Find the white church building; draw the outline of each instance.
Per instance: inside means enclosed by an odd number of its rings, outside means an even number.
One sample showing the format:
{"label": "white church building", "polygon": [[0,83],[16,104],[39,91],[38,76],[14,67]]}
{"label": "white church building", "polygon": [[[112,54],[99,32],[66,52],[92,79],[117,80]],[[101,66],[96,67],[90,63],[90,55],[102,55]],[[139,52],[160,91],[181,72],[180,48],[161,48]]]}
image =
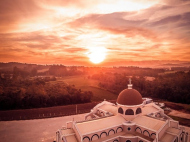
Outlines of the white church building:
{"label": "white church building", "polygon": [[136,90],[132,88],[132,83],[128,84],[128,88],[121,91],[117,99],[116,105],[107,101],[104,101],[98,104],[85,116],[84,121],[71,121],[66,123],[66,126],[60,129],[56,133],[56,142],[188,142],[188,134],[183,127],[180,126],[178,121],[174,120],[165,114],[163,109],[162,109],[153,102],[152,99],[142,98],[141,94]]}

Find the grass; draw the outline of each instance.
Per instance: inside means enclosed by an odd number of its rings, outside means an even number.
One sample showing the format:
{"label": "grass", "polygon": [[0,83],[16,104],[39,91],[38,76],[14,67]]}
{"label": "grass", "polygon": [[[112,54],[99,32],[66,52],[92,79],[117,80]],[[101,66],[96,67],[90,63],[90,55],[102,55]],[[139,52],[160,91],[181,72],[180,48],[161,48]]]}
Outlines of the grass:
{"label": "grass", "polygon": [[165,71],[164,73],[160,73],[157,75],[162,75],[175,73],[178,71]]}
{"label": "grass", "polygon": [[104,99],[109,100],[113,100],[117,99],[117,95],[114,94],[110,92],[99,87],[98,86],[99,81],[91,79],[89,79],[85,76],[73,76],[69,77],[57,78],[57,80],[55,81],[50,82],[53,83],[64,83],[68,84],[73,85],[78,89],[80,89],[84,91],[92,91],[94,95],[93,96],[92,101],[103,101]]}
{"label": "grass", "polygon": [[38,73],[45,72],[49,70],[49,68],[45,68],[47,69],[41,69],[37,71]]}
{"label": "grass", "polygon": [[[175,110],[181,111],[186,113],[190,113],[190,105],[188,104],[184,104],[171,102],[165,101],[158,101],[164,103],[166,107],[168,107]],[[179,124],[182,125],[190,127],[190,119],[180,117],[169,115],[171,118],[177,121],[179,121]],[[168,115],[166,111],[165,113]]]}
{"label": "grass", "polygon": [[179,124],[182,125],[190,127],[190,119],[183,118],[175,116],[168,115],[171,117],[171,118],[177,121],[179,121]]}
{"label": "grass", "polygon": [[190,113],[190,104],[185,104],[179,103],[171,102],[156,98],[154,98],[152,99],[156,102],[164,103],[166,107],[168,107],[175,110],[182,111],[186,113]]}
{"label": "grass", "polygon": [[92,91],[94,95],[92,99],[92,101],[103,101],[104,99],[109,100],[116,100],[117,99],[117,95],[115,95],[112,93],[108,91],[104,90],[103,89],[91,86],[87,86],[85,87],[85,86],[80,88],[85,91]]}
{"label": "grass", "polygon": [[190,113],[190,105],[188,104],[184,104],[171,102],[163,101],[164,104],[165,102],[165,106],[170,108],[173,109],[186,112],[189,113]]}
{"label": "grass", "polygon": [[[177,72],[180,72],[178,71],[165,71],[164,73],[159,73],[158,75],[173,74]],[[185,71],[183,72],[188,73],[190,71]]]}
{"label": "grass", "polygon": [[79,88],[80,87],[87,86],[91,86],[98,87],[98,81],[90,79],[89,79],[85,76],[70,76],[72,77],[67,77],[58,79],[58,81],[63,81],[71,85],[75,85],[75,87]]}

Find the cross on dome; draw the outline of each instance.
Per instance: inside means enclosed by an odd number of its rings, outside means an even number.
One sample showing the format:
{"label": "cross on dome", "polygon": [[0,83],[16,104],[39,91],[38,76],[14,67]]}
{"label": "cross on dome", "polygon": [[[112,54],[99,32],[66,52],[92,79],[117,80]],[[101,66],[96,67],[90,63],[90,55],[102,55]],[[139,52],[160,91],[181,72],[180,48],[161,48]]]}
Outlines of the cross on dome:
{"label": "cross on dome", "polygon": [[129,84],[131,84],[131,80],[132,81],[130,77],[129,79]]}
{"label": "cross on dome", "polygon": [[132,89],[132,86],[131,81],[132,81],[130,77],[129,80],[128,89]]}

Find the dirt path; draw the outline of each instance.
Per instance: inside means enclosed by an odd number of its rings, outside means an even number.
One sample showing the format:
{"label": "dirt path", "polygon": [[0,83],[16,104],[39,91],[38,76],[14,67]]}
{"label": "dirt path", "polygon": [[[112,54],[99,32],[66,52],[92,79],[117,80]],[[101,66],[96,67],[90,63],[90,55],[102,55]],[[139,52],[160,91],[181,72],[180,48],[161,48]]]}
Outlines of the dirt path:
{"label": "dirt path", "polygon": [[3,142],[8,142],[12,141],[17,142],[53,142],[53,139],[54,141],[56,131],[66,124],[66,122],[74,120],[73,119],[78,121],[80,120],[84,120],[84,118],[85,114],[79,114],[81,115],[76,115],[61,117],[52,118],[42,119],[27,120],[13,121],[0,121],[0,140]]}
{"label": "dirt path", "polygon": [[190,114],[179,111],[175,110],[172,110],[168,115],[176,116],[179,117],[183,118],[190,119]]}
{"label": "dirt path", "polygon": [[76,105],[77,105],[77,113],[79,114],[86,113],[90,112],[91,108],[92,108],[100,102],[93,102],[91,103],[87,103],[81,104],[57,106],[51,107],[42,108],[26,109],[14,110],[0,111],[0,121],[17,120],[27,120],[32,119],[30,120],[37,119],[43,119],[47,118],[58,117],[74,115],[76,114]]}

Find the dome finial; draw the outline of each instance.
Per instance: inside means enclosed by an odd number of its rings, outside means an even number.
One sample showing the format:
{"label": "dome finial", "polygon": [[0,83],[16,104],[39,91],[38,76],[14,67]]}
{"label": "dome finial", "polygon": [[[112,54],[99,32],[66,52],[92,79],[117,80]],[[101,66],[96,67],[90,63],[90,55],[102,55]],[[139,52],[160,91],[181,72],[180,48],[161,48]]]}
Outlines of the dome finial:
{"label": "dome finial", "polygon": [[129,80],[128,89],[132,89],[132,86],[131,81],[132,81],[130,77]]}
{"label": "dome finial", "polygon": [[130,77],[129,79],[129,84],[131,84],[131,80],[132,81]]}

